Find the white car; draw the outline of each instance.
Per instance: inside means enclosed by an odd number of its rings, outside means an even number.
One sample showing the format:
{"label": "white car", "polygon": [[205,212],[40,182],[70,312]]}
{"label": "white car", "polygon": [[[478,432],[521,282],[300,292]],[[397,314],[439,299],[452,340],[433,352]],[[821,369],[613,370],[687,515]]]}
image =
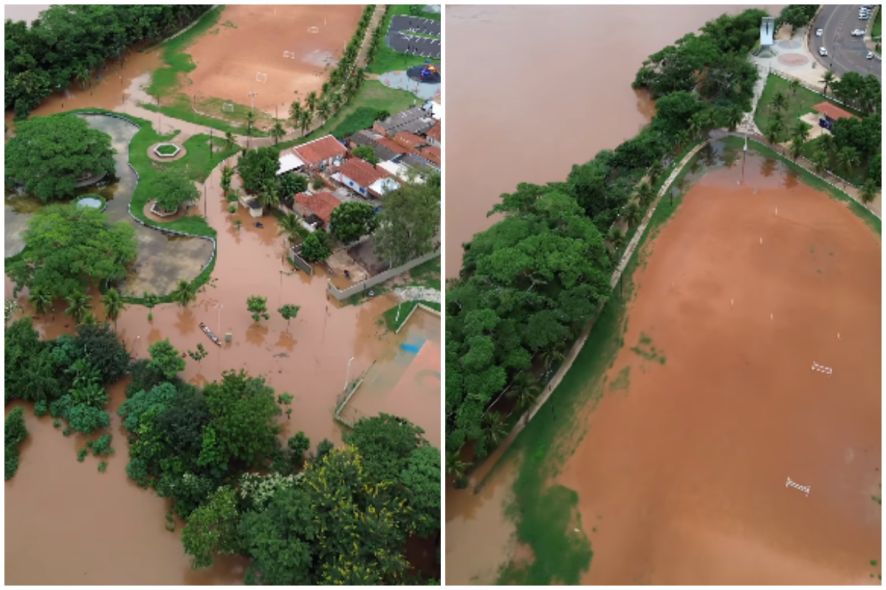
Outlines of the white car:
{"label": "white car", "polygon": [[864,30],[856,29],[857,30],[853,30],[851,34],[853,37],[864,36],[865,33]]}
{"label": "white car", "polygon": [[868,52],[866,56],[866,59],[873,59],[874,55],[872,52]]}
{"label": "white car", "polygon": [[819,48],[819,50],[820,56],[826,56],[828,55],[827,50],[823,47]]}
{"label": "white car", "polygon": [[817,29],[816,32],[816,36],[821,37],[823,36],[823,29]]}

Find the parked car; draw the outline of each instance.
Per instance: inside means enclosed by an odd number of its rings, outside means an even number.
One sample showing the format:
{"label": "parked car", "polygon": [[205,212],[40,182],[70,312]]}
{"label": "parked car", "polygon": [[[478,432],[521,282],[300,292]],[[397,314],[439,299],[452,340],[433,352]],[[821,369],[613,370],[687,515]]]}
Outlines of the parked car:
{"label": "parked car", "polygon": [[872,52],[868,52],[866,56],[866,59],[873,59],[874,55]]}
{"label": "parked car", "polygon": [[860,36],[864,36],[864,31],[859,29],[856,29],[851,32],[851,36],[856,37]]}
{"label": "parked car", "polygon": [[821,37],[823,36],[823,29],[817,29],[816,32],[816,36]]}
{"label": "parked car", "polygon": [[827,50],[823,47],[819,48],[819,50],[820,56],[826,56],[828,55]]}

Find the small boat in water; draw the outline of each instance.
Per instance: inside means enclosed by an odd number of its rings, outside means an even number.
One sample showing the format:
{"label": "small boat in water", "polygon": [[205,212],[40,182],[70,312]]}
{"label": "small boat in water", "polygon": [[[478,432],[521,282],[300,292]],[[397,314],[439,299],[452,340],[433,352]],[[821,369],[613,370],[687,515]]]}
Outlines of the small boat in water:
{"label": "small boat in water", "polygon": [[221,342],[219,338],[212,332],[208,326],[201,322],[199,324],[200,327],[207,335],[213,342],[219,346],[221,346]]}

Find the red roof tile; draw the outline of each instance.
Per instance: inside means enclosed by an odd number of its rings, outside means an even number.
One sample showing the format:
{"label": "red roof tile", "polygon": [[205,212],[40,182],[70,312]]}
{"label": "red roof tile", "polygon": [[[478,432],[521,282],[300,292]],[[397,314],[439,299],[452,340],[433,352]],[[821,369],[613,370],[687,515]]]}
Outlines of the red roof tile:
{"label": "red roof tile", "polygon": [[849,118],[853,118],[854,115],[828,102],[821,102],[813,107],[814,110],[820,113],[824,114],[832,119]]}
{"label": "red roof tile", "polygon": [[315,215],[320,218],[328,225],[330,221],[332,211],[340,205],[341,201],[332,194],[328,192],[321,192],[312,194],[304,193],[299,193],[294,196],[294,201],[299,205],[309,210]]}
{"label": "red roof tile", "polygon": [[414,134],[406,132],[400,132],[394,137],[394,141],[406,147],[414,149],[419,145],[426,143],[424,139]]}
{"label": "red roof tile", "polygon": [[355,157],[347,160],[339,167],[339,172],[363,187],[367,188],[372,184],[378,180],[389,176],[383,169],[375,167],[364,160]]}
{"label": "red roof tile", "polygon": [[383,146],[399,154],[410,153],[411,150],[409,148],[405,147],[394,141],[386,138],[380,138],[375,140],[378,144]]}
{"label": "red roof tile", "polygon": [[422,157],[440,167],[442,162],[442,157],[441,148],[434,146],[427,146],[420,149],[419,153]]}
{"label": "red roof tile", "polygon": [[442,122],[437,122],[433,127],[426,132],[426,135],[430,138],[434,139],[438,142],[442,143]]}
{"label": "red roof tile", "polygon": [[344,156],[347,152],[346,148],[337,140],[331,134],[321,138],[293,148],[293,152],[304,162],[310,166],[312,166],[336,156]]}

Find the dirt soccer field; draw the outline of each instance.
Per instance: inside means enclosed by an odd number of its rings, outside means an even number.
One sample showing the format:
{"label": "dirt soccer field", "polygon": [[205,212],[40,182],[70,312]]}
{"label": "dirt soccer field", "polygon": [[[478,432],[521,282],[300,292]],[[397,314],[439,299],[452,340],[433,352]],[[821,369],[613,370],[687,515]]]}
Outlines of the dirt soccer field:
{"label": "dirt soccer field", "polygon": [[362,6],[341,5],[337,6],[284,5],[270,6],[234,5],[225,7],[218,25],[187,49],[197,67],[187,75],[194,83],[183,90],[188,94],[196,95],[199,102],[213,97],[243,105],[251,104],[250,93],[256,92],[255,107],[273,116],[276,107],[280,107],[280,117],[287,117],[289,104],[296,98],[302,99],[312,91],[319,92],[327,77],[324,72],[336,64],[355,31],[362,12]]}
{"label": "dirt soccer field", "polygon": [[[607,374],[604,397],[586,420],[587,432],[556,480],[579,493],[580,529],[592,541],[593,561],[581,580],[585,584],[835,584],[879,583],[881,547],[880,467],[881,461],[881,239],[843,205],[803,184],[757,156],[747,156],[745,184],[739,185],[741,164],[707,174],[690,189],[676,213],[640,256],[623,344]],[[789,478],[810,492],[786,486]],[[833,370],[813,370],[813,362]]]}

